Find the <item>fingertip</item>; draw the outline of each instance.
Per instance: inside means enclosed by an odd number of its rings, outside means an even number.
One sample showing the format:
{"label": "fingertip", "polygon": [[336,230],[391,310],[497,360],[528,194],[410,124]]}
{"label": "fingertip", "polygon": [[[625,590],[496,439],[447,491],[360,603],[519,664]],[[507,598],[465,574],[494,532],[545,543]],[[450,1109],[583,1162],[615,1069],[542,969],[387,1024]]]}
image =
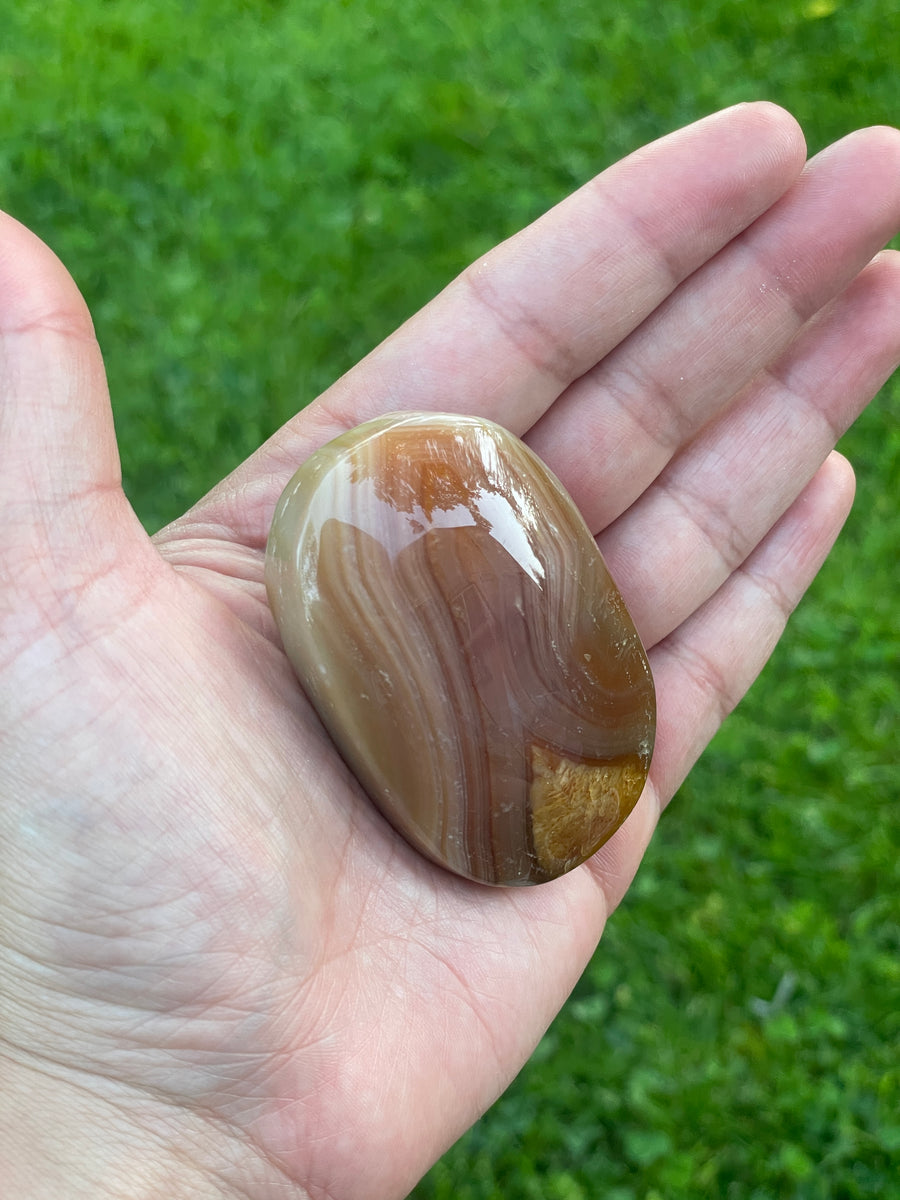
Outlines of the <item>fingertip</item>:
{"label": "fingertip", "polygon": [[828,456],[819,471],[819,477],[823,486],[827,487],[831,495],[834,507],[842,522],[849,514],[855,498],[856,486],[856,476],[852,463],[839,451],[833,450]]}
{"label": "fingertip", "polygon": [[90,498],[120,492],[119,460],[103,364],[87,305],[67,269],[45,243],[13,217],[0,213],[0,451],[4,468],[0,482],[0,517],[17,528],[22,543],[40,536],[65,542],[72,526],[102,540],[107,534],[97,525],[91,533]]}
{"label": "fingertip", "polygon": [[[854,200],[858,211],[867,211],[872,225],[877,220],[881,229],[881,245],[897,235],[900,224],[900,131],[886,124],[854,130],[824,148],[810,162],[812,177],[818,179],[817,186],[830,194],[839,186],[850,200]],[[840,164],[827,171],[816,171],[815,166],[834,163]]]}
{"label": "fingertip", "polygon": [[723,119],[734,122],[740,127],[736,131],[740,137],[752,137],[757,140],[764,140],[771,143],[775,157],[787,160],[799,171],[805,162],[807,154],[807,145],[804,133],[797,119],[786,109],[774,102],[767,100],[752,100],[738,103],[714,114],[712,119]]}
{"label": "fingertip", "polygon": [[900,128],[885,123],[867,126],[854,130],[847,134],[845,139],[863,140],[867,143],[877,152],[887,155],[900,155]]}
{"label": "fingertip", "polygon": [[35,234],[10,214],[0,212],[0,336],[40,328],[61,333],[67,336],[94,341],[94,326],[86,303],[68,270],[52,250]]}
{"label": "fingertip", "polygon": [[805,149],[806,141],[804,133],[798,120],[788,109],[773,101],[765,99],[742,102],[734,106],[735,109],[751,115],[762,127],[780,135],[793,143],[797,143]]}
{"label": "fingertip", "polygon": [[816,153],[817,160],[827,158],[836,153],[846,153],[849,147],[855,153],[864,156],[863,160],[870,158],[877,163],[895,168],[897,160],[900,156],[900,129],[886,124],[877,124],[851,129]]}
{"label": "fingertip", "polygon": [[887,248],[878,252],[864,269],[863,273],[870,284],[875,283],[879,286],[879,295],[884,303],[892,303],[894,307],[900,305],[900,250]]}
{"label": "fingertip", "polygon": [[844,455],[835,450],[830,453],[788,511],[775,527],[776,532],[784,530],[796,562],[809,563],[807,586],[824,561],[841,532],[852,509],[856,487],[856,477],[852,466]]}

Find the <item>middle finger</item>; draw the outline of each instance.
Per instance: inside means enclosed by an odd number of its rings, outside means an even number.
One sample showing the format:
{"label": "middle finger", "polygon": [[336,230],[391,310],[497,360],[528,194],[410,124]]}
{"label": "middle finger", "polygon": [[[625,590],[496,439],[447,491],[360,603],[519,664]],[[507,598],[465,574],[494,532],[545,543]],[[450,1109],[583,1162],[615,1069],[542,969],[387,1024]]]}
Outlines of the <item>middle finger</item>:
{"label": "middle finger", "polygon": [[630,337],[569,389],[527,435],[528,442],[564,482],[594,532],[599,531],[624,512],[655,478],[680,447],[727,405],[758,372],[780,355],[807,320],[839,293],[896,231],[900,220],[900,135],[896,130],[877,128],[855,132],[816,156],[790,191],[743,234],[692,275]]}

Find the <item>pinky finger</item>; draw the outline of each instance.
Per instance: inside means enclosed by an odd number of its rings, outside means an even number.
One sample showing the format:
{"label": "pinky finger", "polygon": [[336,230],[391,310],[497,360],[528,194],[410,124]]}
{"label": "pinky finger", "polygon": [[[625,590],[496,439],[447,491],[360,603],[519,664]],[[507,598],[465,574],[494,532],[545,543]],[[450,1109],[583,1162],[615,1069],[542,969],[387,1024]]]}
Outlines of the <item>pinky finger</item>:
{"label": "pinky finger", "polygon": [[664,807],[724,720],[753,683],[774,650],[789,617],[824,562],[851,508],[854,491],[854,472],[845,458],[834,451],[790,508],[751,555],[695,613],[650,652],[656,682],[658,702],[657,739],[650,779]]}

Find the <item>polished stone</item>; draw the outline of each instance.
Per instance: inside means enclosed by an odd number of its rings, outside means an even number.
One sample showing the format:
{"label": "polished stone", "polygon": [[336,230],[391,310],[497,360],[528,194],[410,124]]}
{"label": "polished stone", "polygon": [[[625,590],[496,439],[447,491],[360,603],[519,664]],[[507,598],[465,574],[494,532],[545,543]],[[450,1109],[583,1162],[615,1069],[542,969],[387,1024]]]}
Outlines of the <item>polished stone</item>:
{"label": "polished stone", "polygon": [[266,576],[270,604],[297,675],[346,762],[387,819],[421,852],[456,873],[488,884],[515,885],[549,881],[583,862],[616,831],[637,802],[647,777],[655,729],[655,693],[648,660],[627,609],[580,514],[555,476],[520,440],[491,422],[471,417],[415,413],[387,416],[358,427],[319,450],[296,473],[277,504],[268,546]]}

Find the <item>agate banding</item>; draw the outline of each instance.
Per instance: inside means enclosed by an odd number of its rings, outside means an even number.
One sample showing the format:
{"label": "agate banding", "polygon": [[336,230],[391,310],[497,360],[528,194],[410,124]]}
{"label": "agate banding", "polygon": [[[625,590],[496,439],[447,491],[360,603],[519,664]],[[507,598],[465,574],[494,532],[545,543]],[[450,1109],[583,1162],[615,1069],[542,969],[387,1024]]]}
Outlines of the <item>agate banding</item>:
{"label": "agate banding", "polygon": [[338,437],[301,465],[279,501],[270,533],[266,572],[268,594],[287,655],[340,753],[386,818],[422,853],[459,875],[489,884],[518,885],[549,881],[584,861],[615,832],[635,805],[646,781],[655,730],[655,694],[648,661],[630,616],[583,519],[558,480],[524,443],[497,425],[474,417],[412,412],[379,418]]}

